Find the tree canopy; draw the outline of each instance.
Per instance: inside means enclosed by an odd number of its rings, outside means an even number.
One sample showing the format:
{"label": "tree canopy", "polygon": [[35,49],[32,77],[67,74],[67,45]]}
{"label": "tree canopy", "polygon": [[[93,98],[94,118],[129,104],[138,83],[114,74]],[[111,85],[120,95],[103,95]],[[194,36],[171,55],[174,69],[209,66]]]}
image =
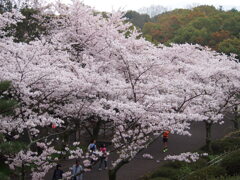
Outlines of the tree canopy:
{"label": "tree canopy", "polygon": [[[217,9],[212,6],[203,5],[205,6],[201,6],[195,7],[191,9],[177,9],[170,11],[162,13],[152,18],[149,22],[145,22],[142,31],[147,40],[156,43],[161,43],[165,44],[172,43],[176,43],[181,44],[185,43],[198,44],[209,47],[217,51],[222,52],[227,54],[234,53],[239,56],[239,47],[235,44],[240,38],[240,12],[234,9],[228,11],[224,11],[221,9]],[[137,26],[140,27],[139,25],[135,23],[134,19],[131,19],[131,22]],[[231,48],[225,46],[226,42],[230,43]]]}

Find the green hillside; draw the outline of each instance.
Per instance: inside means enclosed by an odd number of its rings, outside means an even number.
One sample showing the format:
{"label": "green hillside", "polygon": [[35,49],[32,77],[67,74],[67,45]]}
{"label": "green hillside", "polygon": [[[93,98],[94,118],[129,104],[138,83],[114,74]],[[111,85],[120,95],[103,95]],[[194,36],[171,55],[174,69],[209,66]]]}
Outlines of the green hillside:
{"label": "green hillside", "polygon": [[[187,43],[198,44],[209,47],[220,52],[223,52],[227,54],[234,53],[238,55],[238,59],[240,56],[240,13],[238,10],[234,9],[228,11],[224,11],[216,8],[212,6],[199,6],[192,9],[176,9],[172,11],[166,12],[150,19],[139,18],[143,15],[140,15],[137,17],[127,16],[134,25],[141,28],[144,36],[150,41],[156,43],[162,43],[166,44],[171,43]],[[138,25],[144,23],[143,27]],[[143,20],[140,24],[139,19]]]}

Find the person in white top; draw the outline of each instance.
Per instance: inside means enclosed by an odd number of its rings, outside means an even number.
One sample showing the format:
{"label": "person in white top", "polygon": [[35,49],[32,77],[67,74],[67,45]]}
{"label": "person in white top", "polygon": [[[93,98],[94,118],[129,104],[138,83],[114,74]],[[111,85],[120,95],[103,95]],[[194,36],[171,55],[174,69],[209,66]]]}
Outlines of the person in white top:
{"label": "person in white top", "polygon": [[76,160],[76,164],[74,166],[73,164],[72,171],[72,180],[83,180],[83,168],[80,164],[80,161],[78,160]]}

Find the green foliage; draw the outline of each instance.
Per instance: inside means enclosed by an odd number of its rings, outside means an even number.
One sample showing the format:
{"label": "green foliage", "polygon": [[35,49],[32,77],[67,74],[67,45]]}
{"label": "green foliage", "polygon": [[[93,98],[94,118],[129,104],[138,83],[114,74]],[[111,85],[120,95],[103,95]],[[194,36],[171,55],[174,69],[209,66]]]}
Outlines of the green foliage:
{"label": "green foliage", "polygon": [[[214,155],[218,155],[222,153],[232,151],[237,149],[240,148],[240,131],[235,131],[230,133],[223,138],[218,140],[213,141],[212,144],[212,150],[213,150],[211,155],[209,157],[211,161],[211,157],[217,157]],[[201,148],[201,150],[206,151],[206,146],[205,146]]]}
{"label": "green foliage", "polygon": [[206,5],[203,5],[193,8],[193,11],[200,12],[204,14],[206,16],[213,15],[217,13],[219,11],[213,6]]}
{"label": "green foliage", "polygon": [[225,138],[232,138],[230,137],[235,138],[240,138],[240,130],[235,130],[237,131],[234,131],[225,136]]}
{"label": "green foliage", "polygon": [[[17,153],[18,152],[26,146],[22,143],[21,142],[7,141],[6,140],[5,136],[2,134],[0,134],[0,179],[3,180],[7,180],[9,179],[10,171],[8,167],[4,165],[3,161],[5,160],[4,155],[9,155],[13,153]],[[14,99],[9,98],[6,92],[8,91],[11,86],[11,82],[9,81],[1,81],[0,84],[0,115],[11,115],[13,112],[14,107],[18,104],[17,103]]]}
{"label": "green foliage", "polygon": [[187,165],[188,163],[180,161],[171,161],[173,162],[169,162],[164,165],[166,167],[168,167],[176,169],[180,168]]}
{"label": "green foliage", "polygon": [[2,169],[0,169],[0,177],[1,180],[10,180],[9,176],[7,175],[3,172],[1,172],[2,171],[4,170]]}
{"label": "green foliage", "polygon": [[0,163],[0,179],[3,180],[10,180],[9,176],[10,176],[12,172],[11,171],[8,166],[9,165],[3,164],[5,163]]}
{"label": "green foliage", "polygon": [[200,158],[199,160],[193,163],[188,163],[179,161],[169,162],[160,167],[159,168],[159,169],[145,177],[146,180],[150,179],[165,178],[173,180],[177,179],[175,180],[185,179],[186,176],[190,174],[194,171],[202,168],[206,166],[208,162],[206,158]]}
{"label": "green foliage", "polygon": [[9,87],[10,89],[11,83],[10,81],[1,81],[0,84],[0,93],[2,93],[7,90],[8,90]]}
{"label": "green foliage", "polygon": [[10,178],[6,175],[0,171],[0,179],[3,180],[9,180]]}
{"label": "green foliage", "polygon": [[208,156],[209,162],[209,164],[213,164],[217,162],[215,161],[218,161],[221,157],[221,155],[211,154],[209,154]]}
{"label": "green foliage", "polygon": [[[208,46],[214,50],[228,54],[233,53],[237,54],[239,59],[240,59],[240,17],[240,12],[235,9],[228,11],[223,11],[221,8],[217,9],[212,6],[199,6],[192,9],[176,9],[172,11],[166,12],[156,16],[142,26],[143,35],[145,36],[147,40],[153,42],[154,44],[161,43],[167,44],[172,42],[175,43],[186,43],[199,44],[204,46]],[[131,23],[136,24],[133,18]]]}
{"label": "green foliage", "polygon": [[225,157],[224,158],[221,162],[221,166],[224,167],[229,175],[235,175],[240,174],[240,150],[236,150],[238,151],[235,151],[229,154]]}
{"label": "green foliage", "polygon": [[238,38],[240,38],[240,12],[227,12],[226,16],[223,19],[222,17],[223,22],[222,23],[222,27],[223,29],[228,31],[231,32],[232,35]]}
{"label": "green foliage", "polygon": [[[46,35],[47,33],[47,29],[44,23],[48,21],[52,17],[41,15],[39,10],[31,8],[28,8],[26,5],[25,7],[20,10],[20,11],[24,17],[21,21],[17,22],[17,24],[11,25],[7,27],[4,29],[7,33],[7,36],[12,36],[14,37],[14,41],[19,42],[24,42],[28,43],[36,39],[40,39],[42,35]],[[41,16],[41,18],[38,18],[38,16]]]}
{"label": "green foliage", "polygon": [[25,148],[26,148],[26,144],[22,142],[12,141],[8,141],[6,142],[1,142],[0,147],[0,154],[4,155],[8,154],[12,154],[16,153]]}
{"label": "green foliage", "polygon": [[190,175],[184,178],[187,180],[208,180],[208,179],[216,177],[225,175],[226,173],[225,169],[223,167],[219,166],[207,166],[209,167],[202,168],[196,171]]}
{"label": "green foliage", "polygon": [[0,14],[4,12],[7,12],[12,10],[13,6],[12,1],[10,0],[0,0]]}
{"label": "green foliage", "polygon": [[196,170],[203,167],[207,166],[208,162],[207,158],[203,157],[198,160],[198,161],[191,163],[191,168],[192,170]]}
{"label": "green foliage", "polygon": [[208,180],[239,180],[240,178],[240,176],[227,176],[225,177],[212,178]]}
{"label": "green foliage", "polygon": [[160,168],[152,174],[151,175],[150,177],[152,178],[161,177],[168,178],[172,180],[174,180],[178,179],[178,173],[176,169],[170,167],[166,167],[164,166]]}
{"label": "green foliage", "polygon": [[171,180],[171,179],[163,177],[157,177],[149,179],[150,180]]}
{"label": "green foliage", "polygon": [[10,87],[11,86],[11,82],[7,81],[1,81],[0,84],[0,114],[5,115],[10,115],[12,112],[14,108],[17,104],[17,102],[15,100],[8,97],[6,96],[8,95],[4,94]]}
{"label": "green foliage", "polygon": [[12,36],[11,35],[15,37],[15,41],[18,42],[29,42],[35,39],[40,38],[42,34],[46,34],[47,32],[46,28],[43,24],[36,16],[40,15],[40,14],[39,10],[34,9],[25,7],[27,8],[25,8],[21,9],[21,13],[26,17],[20,22],[19,22],[11,27],[9,28],[13,29],[11,34],[8,35]]}
{"label": "green foliage", "polygon": [[[15,25],[9,25],[11,26],[5,28],[5,32],[6,31],[8,36],[13,36],[15,41],[18,42],[27,42],[27,43],[37,38],[38,38],[42,37],[40,36],[47,33],[47,28],[43,25],[45,21],[49,20],[49,17],[43,15],[41,20],[35,17],[39,16],[37,15],[41,16],[39,10],[31,8],[29,8],[28,3],[30,2],[26,1],[21,1],[22,6],[20,10],[20,12],[26,17],[19,22]],[[16,2],[15,2],[11,0],[0,0],[0,14],[6,12],[10,11],[15,8],[16,8]]]}
{"label": "green foliage", "polygon": [[213,153],[216,154],[225,153],[223,152],[234,150],[238,148],[240,148],[240,138],[238,137],[229,137],[219,140],[213,142],[212,145]]}
{"label": "green foliage", "polygon": [[8,115],[12,113],[13,107],[17,104],[15,100],[4,99],[0,99],[0,114]]}
{"label": "green foliage", "polygon": [[218,51],[225,52],[223,53],[230,55],[228,54],[233,53],[237,55],[239,59],[240,57],[240,38],[233,38],[231,39],[226,39],[219,43],[217,47]]}
{"label": "green foliage", "polygon": [[178,179],[184,179],[186,175],[190,174],[192,171],[191,167],[189,166],[185,166],[181,167],[178,171]]}
{"label": "green foliage", "polygon": [[192,44],[196,44],[207,45],[210,39],[209,38],[209,34],[206,28],[204,27],[200,28],[202,29],[195,28],[191,26],[188,26],[181,29],[177,32],[178,36],[177,34],[173,39],[174,42],[177,43],[183,43],[187,42]]}
{"label": "green foliage", "polygon": [[125,15],[126,18],[129,18],[127,19],[137,27],[142,28],[143,28],[143,25],[148,22],[150,21],[150,19],[149,15],[145,14],[139,14],[138,12],[134,11],[127,11]]}

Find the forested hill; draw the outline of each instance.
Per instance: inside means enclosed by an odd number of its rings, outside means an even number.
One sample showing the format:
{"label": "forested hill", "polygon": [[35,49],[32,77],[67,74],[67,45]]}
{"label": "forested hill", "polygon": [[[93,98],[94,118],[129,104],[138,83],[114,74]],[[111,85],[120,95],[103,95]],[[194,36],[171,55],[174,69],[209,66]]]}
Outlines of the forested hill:
{"label": "forested hill", "polygon": [[185,43],[200,44],[204,46],[208,46],[220,52],[223,52],[227,54],[234,53],[238,55],[238,58],[240,58],[240,13],[238,10],[234,9],[228,11],[224,11],[221,9],[217,9],[212,6],[199,6],[192,9],[176,9],[172,11],[166,12],[152,18],[148,18],[147,15],[142,15],[132,11],[127,12],[126,15],[134,25],[142,29],[143,35],[150,41],[157,43],[163,43],[167,44],[172,42],[177,43]]}

